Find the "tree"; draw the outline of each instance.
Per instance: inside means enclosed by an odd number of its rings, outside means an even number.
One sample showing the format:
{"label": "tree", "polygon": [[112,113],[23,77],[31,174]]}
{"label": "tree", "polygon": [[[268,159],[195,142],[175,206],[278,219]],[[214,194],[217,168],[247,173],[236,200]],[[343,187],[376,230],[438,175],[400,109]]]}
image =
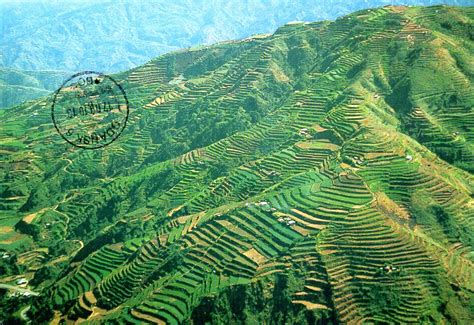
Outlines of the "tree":
{"label": "tree", "polygon": [[175,73],[176,63],[176,58],[175,56],[171,56],[168,60],[166,70],[166,74],[167,78],[171,78],[173,77]]}

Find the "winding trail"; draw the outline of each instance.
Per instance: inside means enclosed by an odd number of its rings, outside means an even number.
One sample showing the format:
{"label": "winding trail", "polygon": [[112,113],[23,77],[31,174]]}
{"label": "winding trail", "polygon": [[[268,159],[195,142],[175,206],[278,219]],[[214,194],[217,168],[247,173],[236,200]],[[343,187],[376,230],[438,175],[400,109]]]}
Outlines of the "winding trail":
{"label": "winding trail", "polygon": [[26,313],[28,312],[31,306],[29,305],[27,306],[23,309],[22,309],[20,313],[20,317],[29,324],[31,323],[31,321],[28,317]]}
{"label": "winding trail", "polygon": [[22,293],[28,293],[32,295],[33,296],[38,296],[41,294],[38,292],[36,292],[26,288],[22,288],[17,286],[6,284],[0,283],[0,288],[8,289]]}

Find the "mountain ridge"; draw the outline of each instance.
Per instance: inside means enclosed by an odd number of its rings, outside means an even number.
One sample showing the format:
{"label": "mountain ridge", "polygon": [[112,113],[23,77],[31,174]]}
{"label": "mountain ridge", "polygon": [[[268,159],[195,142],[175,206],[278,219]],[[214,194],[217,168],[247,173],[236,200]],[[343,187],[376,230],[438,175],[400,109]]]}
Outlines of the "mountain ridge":
{"label": "mountain ridge", "polygon": [[[301,1],[297,4],[286,0],[277,0],[264,5],[258,2],[232,3],[214,0],[210,3],[181,1],[169,5],[160,0],[142,3],[125,0],[111,2],[106,0],[94,1],[64,3],[59,1],[25,1],[18,3],[5,1],[1,4],[2,26],[3,37],[0,41],[1,56],[0,61],[0,79],[7,83],[1,84],[2,98],[0,108],[5,108],[56,90],[65,75],[51,75],[47,83],[42,82],[41,75],[51,70],[69,71],[71,75],[83,70],[110,73],[126,70],[141,64],[163,53],[200,44],[211,44],[222,40],[242,38],[251,34],[272,32],[286,21],[299,20],[312,21],[335,18],[362,8],[384,5],[386,1],[377,0],[369,3],[365,0],[349,2],[324,2]],[[435,0],[410,0],[402,3],[416,5],[436,4]],[[444,4],[459,5],[469,5],[469,0],[448,0]],[[39,89],[23,88],[33,81],[42,85]],[[21,74],[26,84],[18,84],[14,78]],[[200,10],[207,5],[206,10]],[[13,79],[13,84],[7,82]],[[398,0],[391,3],[403,2]],[[13,72],[7,69],[18,70]]]}
{"label": "mountain ridge", "polygon": [[[284,25],[274,35],[166,54],[135,69],[114,75],[131,100],[130,122],[121,137],[108,148],[86,152],[65,145],[50,123],[49,97],[13,109],[0,113],[5,120],[0,148],[7,156],[0,215],[18,230],[0,237],[3,244],[16,237],[9,245],[18,254],[20,268],[44,270],[31,279],[44,289],[32,308],[32,316],[45,321],[55,315],[56,319],[166,323],[195,322],[279,323],[350,322],[461,322],[472,318],[472,227],[473,207],[472,144],[472,78],[471,74],[473,8],[435,7],[386,7],[357,12],[335,21]],[[27,255],[15,247],[19,241],[31,249]]]}

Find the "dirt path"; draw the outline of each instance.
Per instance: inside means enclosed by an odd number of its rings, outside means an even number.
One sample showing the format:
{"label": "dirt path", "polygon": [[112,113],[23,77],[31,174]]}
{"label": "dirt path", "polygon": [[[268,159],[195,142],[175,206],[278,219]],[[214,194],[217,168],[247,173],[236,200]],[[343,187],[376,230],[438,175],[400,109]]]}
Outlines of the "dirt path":
{"label": "dirt path", "polygon": [[22,288],[20,287],[7,284],[0,283],[0,288],[8,289],[22,293],[28,293],[32,295],[33,296],[38,296],[41,294],[38,292],[36,292],[26,288]]}
{"label": "dirt path", "polygon": [[29,311],[30,307],[30,305],[27,306],[23,309],[21,310],[20,315],[21,319],[27,322],[27,324],[31,323],[31,322],[26,313]]}

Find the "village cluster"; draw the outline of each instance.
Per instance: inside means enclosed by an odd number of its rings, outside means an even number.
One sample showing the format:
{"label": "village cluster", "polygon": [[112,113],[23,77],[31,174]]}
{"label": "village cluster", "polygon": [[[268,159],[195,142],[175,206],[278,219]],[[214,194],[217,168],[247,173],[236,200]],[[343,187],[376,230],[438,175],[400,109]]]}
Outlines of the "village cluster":
{"label": "village cluster", "polygon": [[[270,203],[266,201],[260,201],[254,204],[252,203],[246,203],[245,207],[250,207],[253,205],[263,208],[265,210],[273,212],[277,211],[277,209],[273,207],[271,207]],[[291,226],[296,225],[296,221],[295,221],[289,217],[280,217],[276,220],[278,220],[278,222],[286,224],[287,226]]]}

